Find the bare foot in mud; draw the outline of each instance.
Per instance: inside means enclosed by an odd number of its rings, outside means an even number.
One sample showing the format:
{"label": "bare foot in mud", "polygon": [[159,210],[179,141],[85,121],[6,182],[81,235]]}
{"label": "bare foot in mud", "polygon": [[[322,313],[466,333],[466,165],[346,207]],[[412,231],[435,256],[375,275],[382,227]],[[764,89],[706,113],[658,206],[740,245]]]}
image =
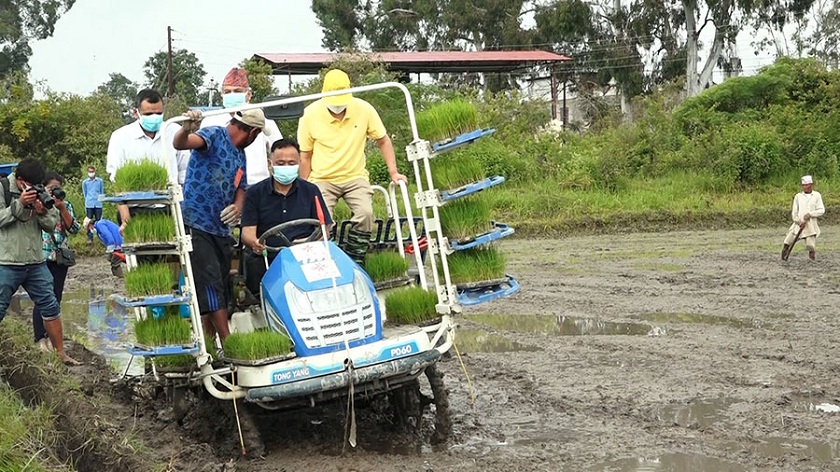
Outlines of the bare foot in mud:
{"label": "bare foot in mud", "polygon": [[65,353],[59,353],[58,356],[64,365],[71,366],[78,366],[82,364],[78,361],[74,359]]}

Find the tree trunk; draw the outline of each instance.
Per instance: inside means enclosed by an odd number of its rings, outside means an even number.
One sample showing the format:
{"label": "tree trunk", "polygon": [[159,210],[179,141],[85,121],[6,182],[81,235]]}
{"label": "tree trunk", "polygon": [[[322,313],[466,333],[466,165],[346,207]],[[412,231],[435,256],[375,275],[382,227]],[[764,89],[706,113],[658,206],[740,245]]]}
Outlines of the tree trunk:
{"label": "tree trunk", "polygon": [[686,61],[686,90],[688,98],[697,94],[700,92],[698,72],[697,70],[698,58],[698,42],[696,26],[696,5],[694,1],[688,0],[682,0],[685,12],[687,40],[686,45],[687,60]]}

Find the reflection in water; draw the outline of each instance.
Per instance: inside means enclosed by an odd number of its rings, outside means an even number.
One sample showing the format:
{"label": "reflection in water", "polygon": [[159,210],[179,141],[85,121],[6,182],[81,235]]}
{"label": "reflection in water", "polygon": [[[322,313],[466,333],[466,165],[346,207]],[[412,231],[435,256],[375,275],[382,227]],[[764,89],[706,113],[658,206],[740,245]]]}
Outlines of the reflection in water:
{"label": "reflection in water", "polygon": [[723,419],[726,411],[730,405],[734,403],[733,399],[724,397],[713,399],[698,399],[687,405],[668,405],[655,409],[655,415],[657,419],[665,425],[678,425],[684,427],[694,427],[705,428]]}
{"label": "reflection in water", "polygon": [[762,328],[766,323],[760,319],[745,319],[703,314],[658,312],[639,315],[639,318],[646,321],[662,323],[687,323],[698,324],[721,325],[729,326],[737,328]]}
{"label": "reflection in water", "polygon": [[548,315],[520,315],[498,314],[478,314],[465,316],[466,319],[509,331],[567,336],[584,335],[646,335],[652,332],[650,325],[638,323],[609,322],[598,319]]}
{"label": "reflection in water", "polygon": [[[133,315],[105,296],[104,291],[91,289],[74,292],[64,292],[61,305],[64,333],[65,337],[81,343],[88,349],[106,358],[116,370],[123,371],[130,357],[126,349],[126,343],[134,341],[133,325],[130,321]],[[32,309],[32,302],[26,294],[14,295],[10,310],[14,313],[22,313],[24,309]],[[143,375],[143,362],[135,360],[128,374]]]}
{"label": "reflection in water", "polygon": [[657,457],[650,457],[628,458],[610,462],[594,468],[593,471],[606,472],[661,472],[665,471],[672,472],[738,472],[747,471],[748,469],[739,464],[703,455],[686,453],[670,453]]}
{"label": "reflection in water", "polygon": [[477,352],[498,353],[503,352],[526,351],[532,352],[542,350],[534,346],[524,345],[500,336],[492,334],[482,330],[458,328],[455,332],[455,342],[460,352]]}
{"label": "reflection in water", "polygon": [[784,456],[790,454],[794,454],[806,457],[822,463],[827,463],[832,461],[834,457],[834,451],[840,444],[814,440],[786,438],[782,437],[772,437],[758,440],[758,442],[748,446],[748,449],[752,452],[775,458]]}

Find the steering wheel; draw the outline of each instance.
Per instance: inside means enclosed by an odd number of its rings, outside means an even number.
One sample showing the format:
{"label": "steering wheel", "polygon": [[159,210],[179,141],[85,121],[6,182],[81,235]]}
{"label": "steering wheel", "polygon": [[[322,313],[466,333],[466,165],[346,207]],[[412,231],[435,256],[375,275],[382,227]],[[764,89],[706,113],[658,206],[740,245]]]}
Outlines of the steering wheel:
{"label": "steering wheel", "polygon": [[[321,223],[316,219],[309,218],[307,219],[298,219],[282,223],[271,228],[266,231],[259,237],[258,242],[266,247],[266,250],[272,252],[279,252],[283,247],[287,247],[298,244],[319,240],[322,236]],[[312,226],[316,228],[309,237],[302,241],[293,242],[288,239],[282,231],[299,226]],[[269,246],[266,243],[268,237],[276,236],[281,240],[282,246],[279,247]]]}

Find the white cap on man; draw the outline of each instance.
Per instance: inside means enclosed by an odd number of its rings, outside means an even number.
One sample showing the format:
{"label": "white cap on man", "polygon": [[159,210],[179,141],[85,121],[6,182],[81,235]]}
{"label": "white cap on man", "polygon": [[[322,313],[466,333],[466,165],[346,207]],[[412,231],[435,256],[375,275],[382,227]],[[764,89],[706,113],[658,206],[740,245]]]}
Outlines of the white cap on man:
{"label": "white cap on man", "polygon": [[804,185],[813,184],[813,180],[811,175],[806,175],[801,178],[801,184]]}

